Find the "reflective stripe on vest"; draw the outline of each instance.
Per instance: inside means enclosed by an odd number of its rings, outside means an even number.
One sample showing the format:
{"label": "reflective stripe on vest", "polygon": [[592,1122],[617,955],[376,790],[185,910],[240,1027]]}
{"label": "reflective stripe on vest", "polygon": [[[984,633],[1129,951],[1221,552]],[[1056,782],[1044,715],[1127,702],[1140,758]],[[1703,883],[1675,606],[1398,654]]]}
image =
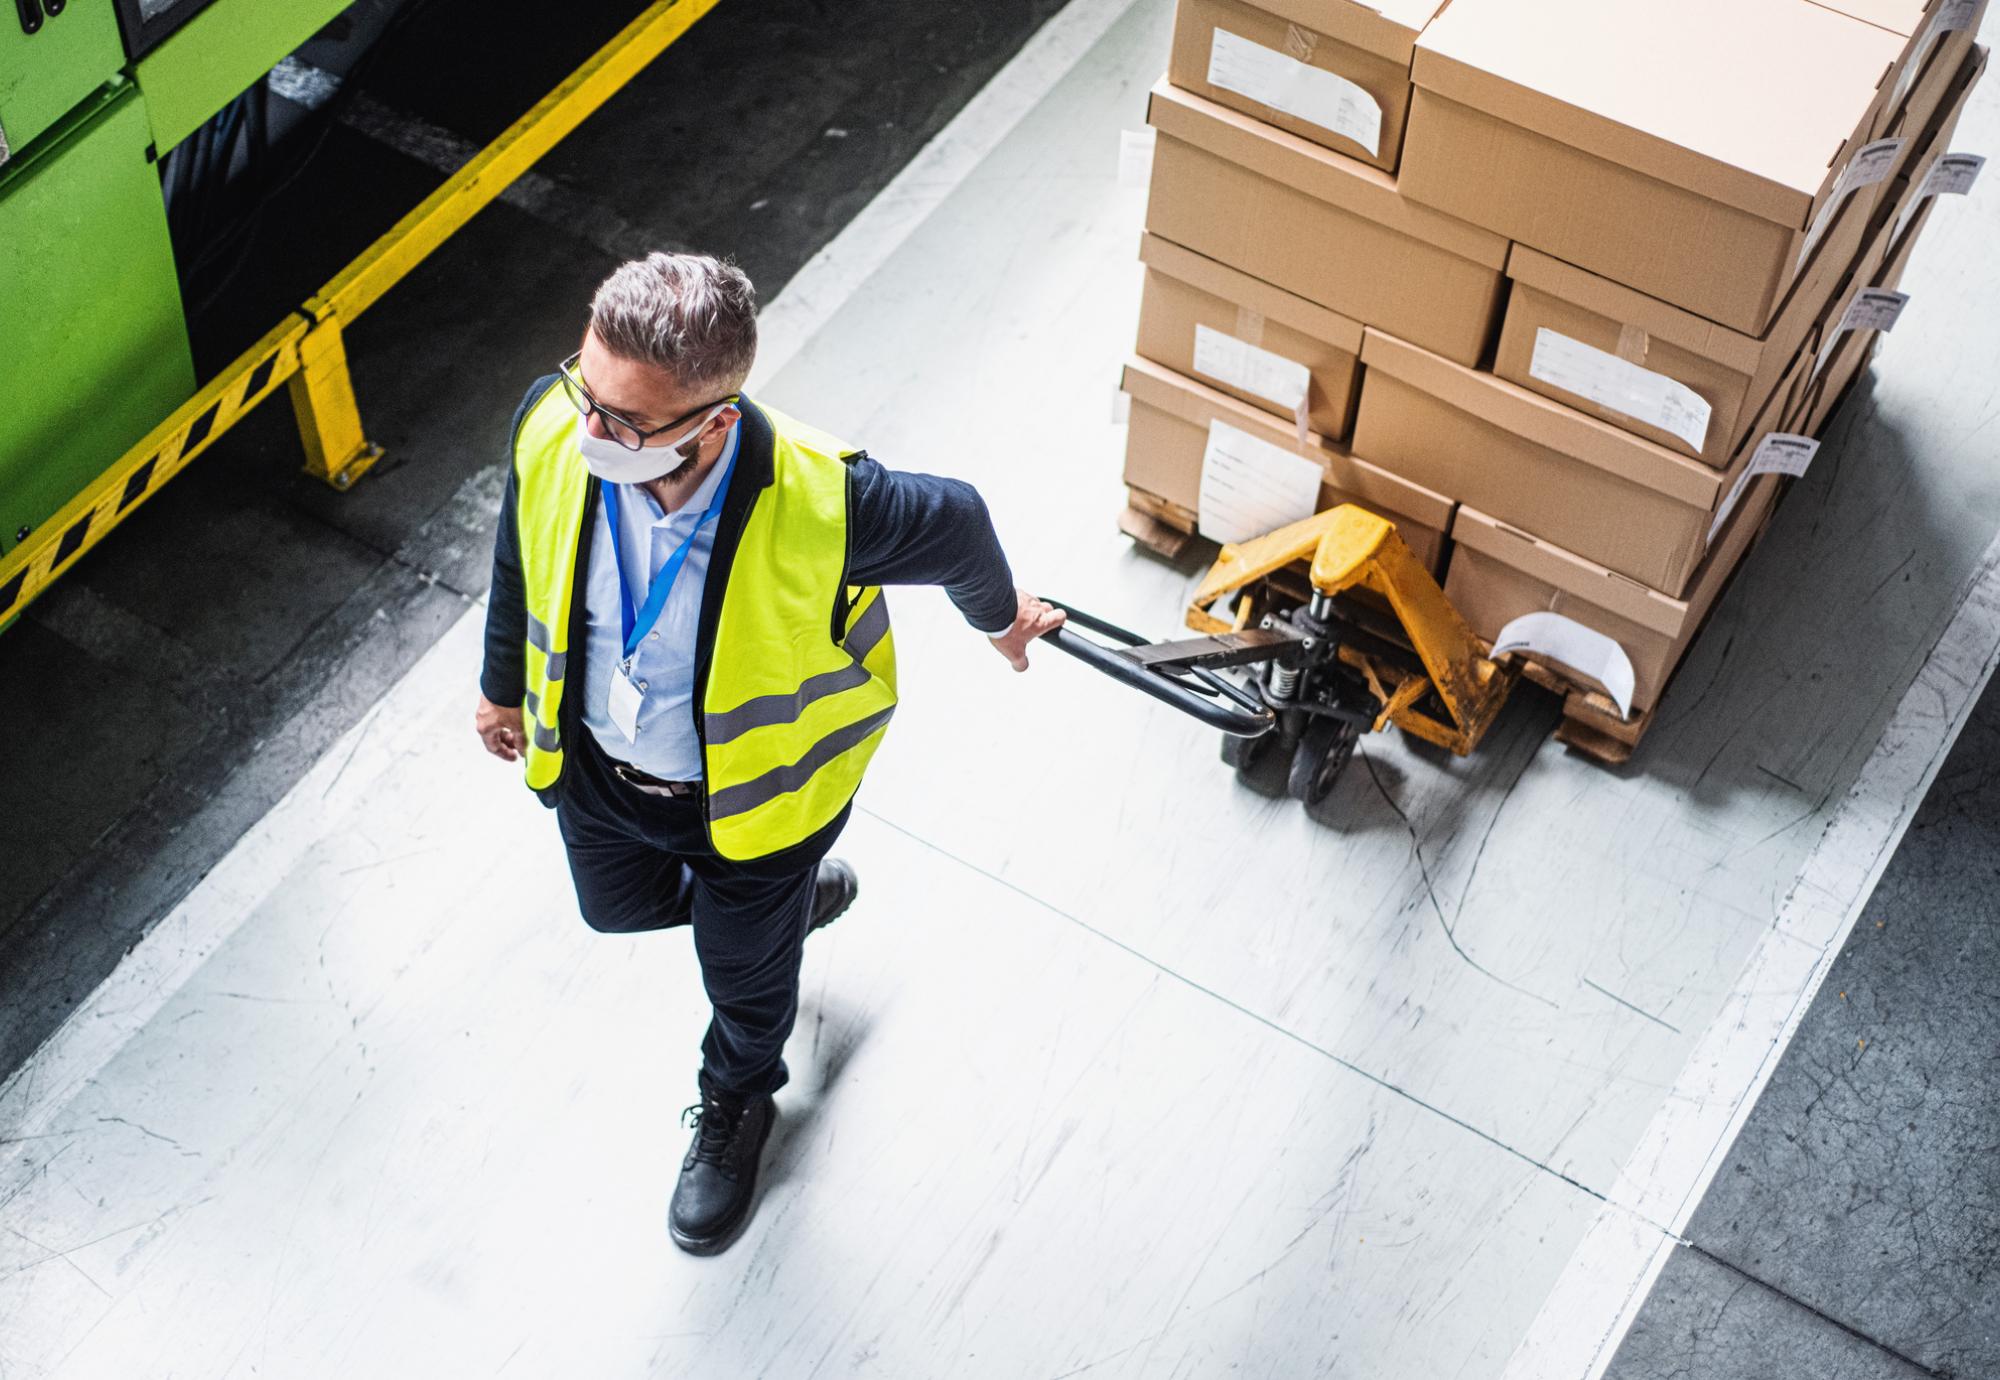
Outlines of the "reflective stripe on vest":
{"label": "reflective stripe on vest", "polygon": [[752,507],[732,563],[701,708],[710,842],[720,856],[735,859],[755,858],[800,842],[832,821],[852,799],[896,704],[894,643],[885,599],[878,588],[847,588],[848,625],[837,642],[831,626],[847,558],[847,446],[764,407],[773,435],[773,481]]}
{"label": "reflective stripe on vest", "polygon": [[886,601],[877,597],[857,619],[842,645],[853,659],[850,665],[809,677],[795,693],[760,696],[744,703],[733,710],[705,716],[705,730],[710,745],[730,742],[753,729],[796,721],[811,702],[866,683],[871,674],[863,663],[889,629],[889,615]]}
{"label": "reflective stripe on vest", "polygon": [[533,404],[521,424],[514,451],[517,531],[527,610],[524,715],[529,747],[524,756],[527,783],[538,791],[552,786],[560,775],[563,760],[558,726],[568,660],[567,640],[577,552],[589,494],[588,481],[574,437],[576,412],[560,386],[552,386]]}
{"label": "reflective stripe on vest", "polygon": [[[850,800],[895,708],[895,657],[887,607],[879,588],[848,587],[849,624],[838,642],[833,635],[834,604],[844,576],[847,545],[847,447],[823,433],[757,406],[773,435],[772,481],[755,496],[729,568],[704,687],[698,687],[710,843],[722,857],[747,861],[797,844],[834,819]],[[564,768],[559,729],[578,552],[591,481],[575,441],[575,412],[560,388],[551,388],[525,415],[515,446],[516,503],[528,617],[525,710],[531,726],[526,762],[527,783],[540,791],[554,785]]]}

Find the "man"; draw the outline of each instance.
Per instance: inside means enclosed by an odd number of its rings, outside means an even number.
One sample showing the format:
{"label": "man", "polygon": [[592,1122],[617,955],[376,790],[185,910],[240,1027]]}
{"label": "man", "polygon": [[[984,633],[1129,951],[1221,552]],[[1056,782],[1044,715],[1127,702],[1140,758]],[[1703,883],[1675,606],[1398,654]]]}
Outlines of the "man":
{"label": "man", "polygon": [[530,388],[513,421],[512,458],[496,541],[476,730],[490,753],[525,765],[527,782],[556,813],[584,921],[613,934],[689,925],[713,1015],[702,1043],[698,1102],[683,1113],[696,1127],[668,1211],[671,1238],[697,1255],[724,1250],[750,1217],[760,1154],[776,1115],[772,1094],[789,1080],[781,1050],[796,1018],[803,937],[850,906],[859,886],[847,864],[827,857],[895,705],[895,659],[883,584],[937,584],[1019,672],[1029,642],[1061,625],[1062,614],[1017,588],[980,496],[964,482],[899,472],[742,394],[756,348],[754,289],[739,269],[704,256],[657,253],[619,267],[596,292],[580,351]]}

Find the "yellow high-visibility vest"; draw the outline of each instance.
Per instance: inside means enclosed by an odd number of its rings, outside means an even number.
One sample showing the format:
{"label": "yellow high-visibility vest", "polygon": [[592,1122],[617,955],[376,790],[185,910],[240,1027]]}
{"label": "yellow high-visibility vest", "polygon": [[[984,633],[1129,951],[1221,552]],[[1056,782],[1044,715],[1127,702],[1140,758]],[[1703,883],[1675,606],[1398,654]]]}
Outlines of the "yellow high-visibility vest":
{"label": "yellow high-visibility vest", "polygon": [[[857,452],[822,432],[743,399],[739,406],[765,423],[772,437],[771,482],[756,494],[726,572],[727,581],[704,674],[698,667],[694,698],[705,773],[704,812],[711,845],[732,861],[759,858],[802,842],[836,817],[856,792],[896,705],[895,652],[882,590],[847,585],[847,458]],[[564,768],[561,706],[571,671],[568,641],[576,600],[579,550],[593,482],[576,441],[576,411],[560,387],[548,389],[522,419],[513,454],[519,546],[527,612],[525,725],[527,785],[541,792],[555,786]],[[731,487],[747,482],[741,453]],[[571,732],[588,732],[579,715],[571,715]],[[749,444],[746,414],[738,446]]]}

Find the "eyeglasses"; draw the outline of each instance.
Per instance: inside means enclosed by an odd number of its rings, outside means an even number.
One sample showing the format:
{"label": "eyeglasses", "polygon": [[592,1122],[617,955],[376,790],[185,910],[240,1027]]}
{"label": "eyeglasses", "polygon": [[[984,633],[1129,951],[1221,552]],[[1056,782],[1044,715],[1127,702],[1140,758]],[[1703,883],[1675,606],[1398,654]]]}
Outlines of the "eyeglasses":
{"label": "eyeglasses", "polygon": [[597,402],[575,370],[581,356],[579,350],[560,363],[558,369],[562,383],[571,402],[586,419],[595,414],[600,418],[609,437],[624,448],[635,451],[642,449],[646,441],[658,435],[671,431],[722,402],[735,402],[738,396],[733,393],[713,402],[705,403],[658,427],[644,428]]}

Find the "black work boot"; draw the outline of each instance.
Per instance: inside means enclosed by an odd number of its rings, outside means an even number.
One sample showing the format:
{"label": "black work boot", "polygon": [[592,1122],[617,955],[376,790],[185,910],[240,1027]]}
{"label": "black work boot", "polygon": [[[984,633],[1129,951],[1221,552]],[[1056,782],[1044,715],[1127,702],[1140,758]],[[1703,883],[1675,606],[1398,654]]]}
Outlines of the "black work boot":
{"label": "black work boot", "polygon": [[713,1255],[725,1249],[750,1217],[760,1156],[776,1117],[774,1099],[768,1095],[743,1101],[721,1093],[703,1071],[698,1078],[702,1101],[683,1111],[683,1124],[693,1123],[697,1129],[672,1196],[669,1217],[670,1236],[682,1249],[697,1255]]}
{"label": "black work boot", "polygon": [[820,862],[818,866],[813,914],[808,931],[826,926],[846,911],[858,895],[858,879],[853,868],[843,860],[830,858]]}

